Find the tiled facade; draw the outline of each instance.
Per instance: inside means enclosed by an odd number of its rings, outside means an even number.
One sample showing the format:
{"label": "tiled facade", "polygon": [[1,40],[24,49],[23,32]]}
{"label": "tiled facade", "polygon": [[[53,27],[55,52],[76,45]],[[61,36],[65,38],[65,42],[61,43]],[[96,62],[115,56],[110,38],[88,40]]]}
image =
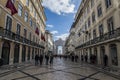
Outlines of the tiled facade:
{"label": "tiled facade", "polygon": [[96,61],[95,63],[99,65],[104,65],[104,55],[107,55],[108,57],[108,66],[115,67],[120,67],[120,21],[120,0],[82,0],[82,1],[79,8],[77,13],[75,17],[75,22],[74,22],[72,27],[71,27],[74,36],[75,37],[71,39],[73,40],[75,39],[74,43],[75,49],[75,53],[79,55],[81,59],[81,55],[85,56],[86,54],[88,58],[87,62],[90,62],[90,56],[92,55],[96,56]]}
{"label": "tiled facade", "polygon": [[[3,60],[3,64],[6,65],[11,65],[15,63],[19,63],[29,61],[33,59],[35,54],[39,54],[44,52],[44,43],[45,43],[41,38],[41,34],[44,34],[45,32],[45,25],[46,17],[44,13],[44,9],[41,4],[41,0],[12,0],[18,12],[18,13],[11,16],[11,10],[5,7],[7,0],[1,0],[0,3],[0,37],[0,58],[4,59]],[[36,34],[36,28],[38,28],[39,34]]]}

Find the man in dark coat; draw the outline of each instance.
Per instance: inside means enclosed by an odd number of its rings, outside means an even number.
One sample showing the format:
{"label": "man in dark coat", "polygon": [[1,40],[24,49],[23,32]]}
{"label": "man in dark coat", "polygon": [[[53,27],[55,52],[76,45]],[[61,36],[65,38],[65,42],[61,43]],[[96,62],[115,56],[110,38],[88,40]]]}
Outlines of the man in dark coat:
{"label": "man in dark coat", "polygon": [[107,66],[108,64],[108,57],[105,53],[104,58],[104,66]]}
{"label": "man in dark coat", "polygon": [[50,65],[53,64],[53,58],[54,58],[52,54],[50,57]]}
{"label": "man in dark coat", "polygon": [[38,64],[39,57],[36,53],[35,58],[35,65],[39,65]]}
{"label": "man in dark coat", "polygon": [[41,66],[43,62],[43,55],[41,53],[39,59],[39,60]]}
{"label": "man in dark coat", "polygon": [[45,54],[46,64],[47,65],[48,65],[49,57],[48,53],[46,56]]}
{"label": "man in dark coat", "polygon": [[88,58],[87,54],[86,56],[85,54],[85,62],[87,62]]}
{"label": "man in dark coat", "polygon": [[79,61],[78,60],[78,55],[75,55],[75,62]]}

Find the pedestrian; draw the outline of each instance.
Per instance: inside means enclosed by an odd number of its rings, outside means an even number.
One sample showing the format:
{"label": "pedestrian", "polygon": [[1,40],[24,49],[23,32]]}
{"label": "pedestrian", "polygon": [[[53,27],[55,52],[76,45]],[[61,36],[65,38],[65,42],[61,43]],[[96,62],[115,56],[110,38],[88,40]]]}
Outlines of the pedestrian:
{"label": "pedestrian", "polygon": [[47,53],[45,56],[46,62],[46,66],[47,64],[48,66],[49,56]]}
{"label": "pedestrian", "polygon": [[73,54],[71,58],[72,62],[74,62],[74,56]]}
{"label": "pedestrian", "polygon": [[39,56],[36,54],[35,57],[35,66],[38,65]]}
{"label": "pedestrian", "polygon": [[87,54],[86,56],[85,54],[85,62],[87,62],[88,58]]}
{"label": "pedestrian", "polygon": [[43,61],[43,56],[44,55],[40,54],[39,59],[40,65],[42,65]]}
{"label": "pedestrian", "polygon": [[107,66],[108,64],[108,57],[105,53],[104,58],[104,66]]}
{"label": "pedestrian", "polygon": [[53,64],[53,58],[54,58],[52,54],[50,57],[50,65]]}
{"label": "pedestrian", "polygon": [[81,55],[81,60],[83,63],[84,58],[83,60],[83,55]]}
{"label": "pedestrian", "polygon": [[78,60],[78,55],[75,55],[75,62],[79,61]]}

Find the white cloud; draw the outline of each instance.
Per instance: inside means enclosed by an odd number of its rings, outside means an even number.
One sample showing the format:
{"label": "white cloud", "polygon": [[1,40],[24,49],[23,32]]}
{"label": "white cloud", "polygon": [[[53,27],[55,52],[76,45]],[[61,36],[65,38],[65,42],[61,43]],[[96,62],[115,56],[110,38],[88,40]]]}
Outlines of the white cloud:
{"label": "white cloud", "polygon": [[64,33],[66,34],[62,34],[58,36],[55,36],[56,40],[60,38],[63,40],[67,40],[66,39],[69,35],[69,33]]}
{"label": "white cloud", "polygon": [[73,4],[71,0],[43,0],[43,6],[47,8],[53,12],[59,14],[60,15],[66,13],[74,13],[75,12],[74,8],[75,10],[75,5]]}
{"label": "white cloud", "polygon": [[52,28],[55,26],[48,24],[47,27]]}
{"label": "white cloud", "polygon": [[54,35],[58,33],[58,31],[52,31],[50,32]]}

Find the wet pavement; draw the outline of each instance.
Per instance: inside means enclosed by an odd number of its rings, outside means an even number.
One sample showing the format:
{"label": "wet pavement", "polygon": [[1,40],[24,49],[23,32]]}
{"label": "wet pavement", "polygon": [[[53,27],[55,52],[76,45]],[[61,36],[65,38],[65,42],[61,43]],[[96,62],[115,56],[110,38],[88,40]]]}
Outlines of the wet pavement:
{"label": "wet pavement", "polygon": [[103,72],[91,67],[90,66],[86,64],[81,64],[79,61],[78,63],[69,61],[70,60],[65,61],[64,59],[55,58],[57,59],[54,59],[54,61],[53,65],[47,65],[43,64],[42,66],[34,66],[34,62],[23,64],[24,65],[16,68],[10,69],[0,69],[0,80],[120,80],[118,79],[113,76],[106,74]]}

